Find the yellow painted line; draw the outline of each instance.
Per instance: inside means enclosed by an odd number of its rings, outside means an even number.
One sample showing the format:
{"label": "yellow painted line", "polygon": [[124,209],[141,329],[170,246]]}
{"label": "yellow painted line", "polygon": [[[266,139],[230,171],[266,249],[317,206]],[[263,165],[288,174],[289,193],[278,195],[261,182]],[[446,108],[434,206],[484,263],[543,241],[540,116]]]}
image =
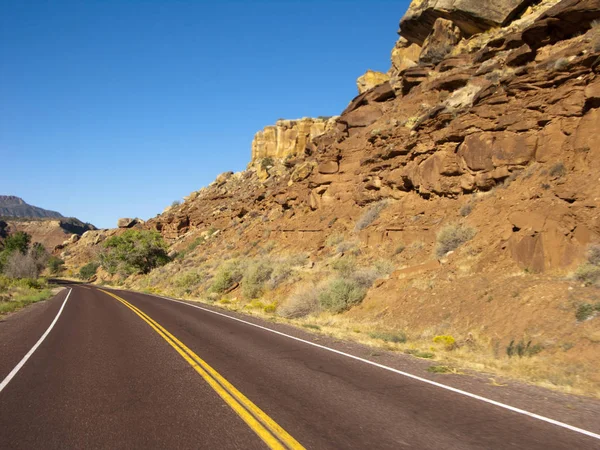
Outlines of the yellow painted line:
{"label": "yellow painted line", "polygon": [[289,449],[298,450],[305,448],[263,411],[246,397],[207,363],[158,323],[138,308],[117,295],[99,288],[99,290],[116,299],[130,309],[147,323],[185,359],[219,395],[271,449]]}

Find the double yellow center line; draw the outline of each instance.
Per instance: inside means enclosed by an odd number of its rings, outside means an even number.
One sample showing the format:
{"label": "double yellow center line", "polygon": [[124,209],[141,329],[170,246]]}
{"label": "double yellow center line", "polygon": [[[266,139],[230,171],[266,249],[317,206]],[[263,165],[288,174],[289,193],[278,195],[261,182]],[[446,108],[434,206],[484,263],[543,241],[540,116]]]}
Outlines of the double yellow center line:
{"label": "double yellow center line", "polygon": [[271,449],[302,449],[305,448],[264,412],[240,392],[214,369],[163,327],[138,308],[120,297],[110,292],[100,289],[104,293],[114,298],[130,309],[149,325],[187,361],[217,393],[244,421]]}

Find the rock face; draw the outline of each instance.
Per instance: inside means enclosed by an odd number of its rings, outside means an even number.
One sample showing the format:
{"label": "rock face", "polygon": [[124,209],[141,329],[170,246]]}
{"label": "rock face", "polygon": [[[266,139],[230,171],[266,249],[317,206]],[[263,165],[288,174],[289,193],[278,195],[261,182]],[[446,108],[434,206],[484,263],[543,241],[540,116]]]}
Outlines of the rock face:
{"label": "rock face", "polygon": [[417,65],[422,49],[420,45],[410,42],[403,37],[400,37],[392,50],[391,57],[391,61],[392,65],[389,74],[392,76],[396,75],[413,66]]}
{"label": "rock face", "polygon": [[411,3],[406,14],[400,22],[400,34],[410,42],[422,45],[432,29],[436,20],[440,18],[450,20],[459,27],[463,35],[468,37],[495,27],[505,25],[528,6],[535,2],[532,0],[416,0]]}
{"label": "rock face", "polygon": [[422,51],[419,57],[420,64],[437,64],[443,60],[452,50],[458,43],[461,39],[461,30],[451,21],[439,17],[435,22],[431,32],[424,42]]}
{"label": "rock face", "polygon": [[305,118],[297,120],[280,120],[273,126],[267,126],[261,131],[257,132],[252,143],[252,161],[267,158],[275,158],[279,159],[303,154],[308,143],[313,139],[332,129],[335,125],[335,117],[330,118]]}
{"label": "rock face", "polygon": [[357,84],[359,95],[381,84],[386,82],[390,79],[389,75],[384,73],[371,70],[368,70],[367,72],[357,79]]}
{"label": "rock face", "polygon": [[[411,10],[422,8],[423,32],[418,45],[401,39],[391,79],[356,96],[338,118],[316,127],[313,120],[281,122],[258,134],[252,149],[253,164],[244,172],[222,174],[212,183],[186,197],[183,203],[148,221],[143,227],[159,231],[182,256],[137,284],[162,283],[161,289],[177,289],[178,279],[192,273],[201,281],[191,295],[203,297],[224,260],[274,260],[291,255],[309,255],[311,264],[296,274],[308,283],[323,281],[338,259],[351,255],[358,268],[370,268],[375,261],[387,261],[398,270],[374,283],[362,304],[343,314],[397,329],[411,329],[417,333],[449,330],[465,339],[472,331],[502,350],[513,340],[543,335],[545,362],[568,353],[568,366],[589,367],[600,387],[600,353],[597,348],[599,316],[578,322],[575,316],[578,302],[597,303],[597,288],[567,279],[585,261],[589,245],[600,245],[600,138],[600,27],[591,24],[599,0],[546,0],[533,6],[528,15],[482,35],[470,36],[474,31],[504,21],[527,2],[483,1],[414,1]],[[99,251],[103,239],[124,229],[89,233],[65,249],[67,265],[86,261],[76,249],[90,247],[90,258]],[[472,239],[439,258],[441,235],[445,229],[471,229]],[[296,277],[265,294],[265,299],[283,299],[295,288]],[[467,5],[489,19],[477,19],[476,13],[455,9]],[[245,300],[236,283],[231,297]],[[563,342],[575,343],[577,350],[566,352]],[[452,46],[451,54],[434,48]],[[465,27],[461,22],[473,21],[477,26]],[[331,244],[340,235],[344,245]]]}

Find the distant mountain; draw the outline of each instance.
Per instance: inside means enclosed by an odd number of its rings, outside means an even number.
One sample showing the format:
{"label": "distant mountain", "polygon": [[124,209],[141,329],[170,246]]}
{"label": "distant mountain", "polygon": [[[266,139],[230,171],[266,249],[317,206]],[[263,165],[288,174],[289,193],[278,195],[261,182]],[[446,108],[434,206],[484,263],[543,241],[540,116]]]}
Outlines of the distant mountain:
{"label": "distant mountain", "polygon": [[53,218],[60,219],[65,217],[63,215],[55,211],[48,210],[27,204],[24,200],[18,197],[14,196],[0,195],[0,217],[36,218]]}

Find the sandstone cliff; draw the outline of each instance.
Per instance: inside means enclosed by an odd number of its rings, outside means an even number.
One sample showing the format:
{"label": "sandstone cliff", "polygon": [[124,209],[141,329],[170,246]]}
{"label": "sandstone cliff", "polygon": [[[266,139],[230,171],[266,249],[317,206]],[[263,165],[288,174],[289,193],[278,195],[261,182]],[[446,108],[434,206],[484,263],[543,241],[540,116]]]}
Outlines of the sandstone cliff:
{"label": "sandstone cliff", "polygon": [[369,69],[367,72],[357,79],[357,84],[359,95],[385,82],[389,81],[389,76],[390,75],[375,71]]}
{"label": "sandstone cliff", "polygon": [[[355,97],[339,117],[320,124],[312,133],[314,121],[282,122],[257,134],[252,147],[252,161],[273,157],[272,166],[252,165],[245,172],[221,174],[217,180],[143,226],[160,231],[182,257],[150,276],[128,281],[139,288],[155,288],[179,295],[210,299],[210,287],[220,265],[259,260],[278,261],[290,255],[301,255],[305,264],[287,282],[275,283],[260,297],[277,311],[286,306],[294,285],[302,280],[306,291],[355,265],[366,271],[384,262],[390,269],[371,285],[365,300],[345,313],[349,321],[406,331],[413,343],[436,334],[454,334],[466,347],[501,360],[510,341],[529,340],[539,345],[551,371],[538,374],[539,378],[564,387],[578,385],[584,377],[600,393],[599,355],[600,319],[580,320],[579,307],[595,302],[598,281],[576,275],[586,263],[590,246],[600,243],[599,184],[600,140],[596,139],[600,109],[600,0],[545,1],[524,10],[530,2],[516,1],[488,2],[416,0],[401,24],[402,32],[391,79]],[[242,277],[228,290],[226,300],[242,307],[252,307],[242,287],[247,280]],[[463,245],[443,246],[448,234]],[[568,371],[576,364],[578,375]],[[75,255],[79,243],[70,249]]]}
{"label": "sandstone cliff", "polygon": [[331,130],[335,124],[335,118],[304,118],[296,120],[278,120],[274,126],[267,126],[261,131],[257,132],[252,143],[252,152],[251,157],[252,161],[267,158],[277,158],[279,159],[303,154],[307,145],[311,140],[327,131]]}

